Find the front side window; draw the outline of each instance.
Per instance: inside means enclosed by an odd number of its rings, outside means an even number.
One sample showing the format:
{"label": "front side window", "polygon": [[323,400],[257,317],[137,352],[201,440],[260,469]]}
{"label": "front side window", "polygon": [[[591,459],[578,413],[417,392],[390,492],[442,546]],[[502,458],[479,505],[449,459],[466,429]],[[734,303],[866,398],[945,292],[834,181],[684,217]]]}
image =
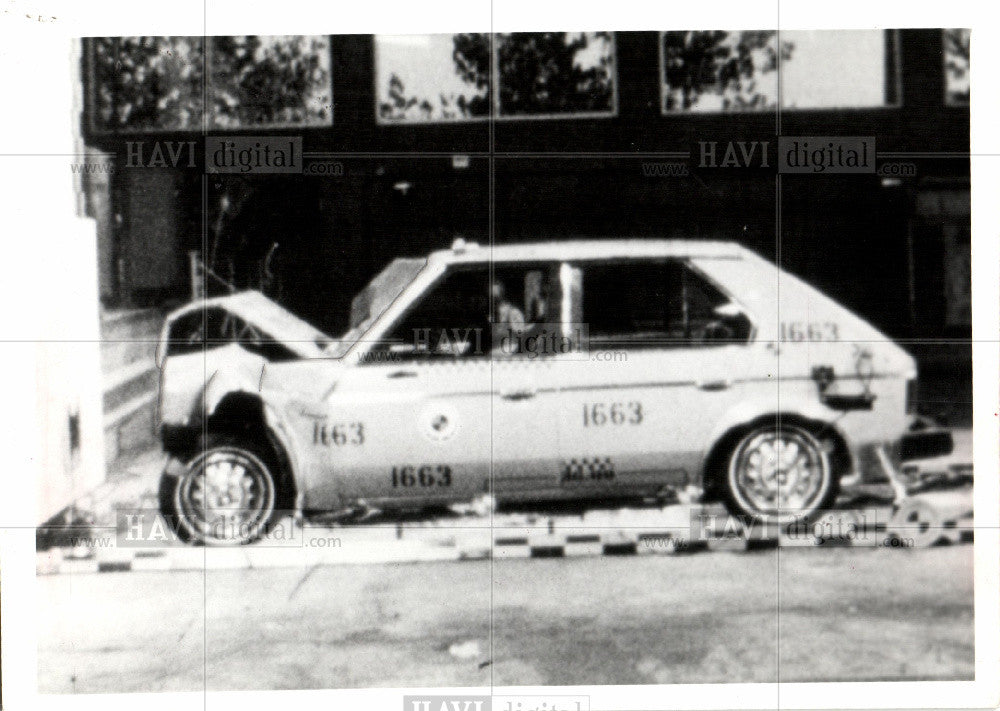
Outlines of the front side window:
{"label": "front side window", "polygon": [[732,304],[730,298],[698,272],[680,260],[661,260],[579,264],[580,311],[582,320],[588,326],[591,345],[669,348],[745,343],[750,336],[751,324],[745,315]]}
{"label": "front side window", "polygon": [[559,303],[558,270],[554,265],[540,264],[509,266],[484,264],[471,267],[454,267],[438,280],[401,318],[374,351],[390,355],[371,359],[372,362],[404,360],[450,360],[470,358],[508,357],[526,353],[526,345],[538,340],[528,338],[546,328],[557,328]]}

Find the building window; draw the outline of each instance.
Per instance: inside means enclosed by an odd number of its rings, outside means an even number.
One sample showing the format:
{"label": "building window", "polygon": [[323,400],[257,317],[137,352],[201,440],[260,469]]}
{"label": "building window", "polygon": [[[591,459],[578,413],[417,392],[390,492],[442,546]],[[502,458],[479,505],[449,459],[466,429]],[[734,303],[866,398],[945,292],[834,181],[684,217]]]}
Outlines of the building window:
{"label": "building window", "polygon": [[895,33],[876,30],[840,31],[761,31],[674,31],[661,33],[660,45],[662,110],[666,114],[682,112],[733,112],[777,109],[780,96],[783,109],[819,109],[884,107],[898,104],[899,88]]}
{"label": "building window", "polygon": [[781,64],[781,92],[783,109],[796,109],[873,108],[899,105],[899,82],[895,32],[875,30],[815,31],[789,31],[780,33],[783,42],[787,41],[791,46],[791,56]]}
{"label": "building window", "polygon": [[203,115],[204,69],[203,39],[199,37],[115,37],[94,39],[91,43],[92,61],[91,97],[92,127],[98,131],[137,130],[192,130],[201,128]]}
{"label": "building window", "polygon": [[586,33],[516,33],[497,36],[497,71],[499,78],[498,113],[500,117],[578,116],[582,114],[611,115],[615,112],[614,51],[613,35],[607,31]]}
{"label": "building window", "polygon": [[613,32],[563,33],[500,33],[492,43],[489,34],[375,36],[376,113],[380,123],[438,122],[484,119],[492,115],[500,119],[607,116],[616,114],[615,53]]}
{"label": "building window", "polygon": [[329,38],[325,37],[293,36],[236,36],[228,37],[112,37],[91,39],[90,105],[91,127],[95,132],[172,131],[260,127],[273,128],[331,125],[332,115]]}
{"label": "building window", "polygon": [[943,30],[946,102],[949,105],[968,105],[970,100],[970,82],[969,75],[970,45],[971,29],[946,29]]}
{"label": "building window", "polygon": [[209,93],[212,104],[212,124],[219,128],[324,126],[331,124],[332,111],[329,38],[325,36],[233,36],[209,38],[212,50],[209,61],[211,72]]}
{"label": "building window", "polygon": [[489,116],[489,36],[485,34],[467,34],[445,35],[430,34],[424,35],[375,35],[375,70],[377,117],[380,122],[416,122],[465,120]]}

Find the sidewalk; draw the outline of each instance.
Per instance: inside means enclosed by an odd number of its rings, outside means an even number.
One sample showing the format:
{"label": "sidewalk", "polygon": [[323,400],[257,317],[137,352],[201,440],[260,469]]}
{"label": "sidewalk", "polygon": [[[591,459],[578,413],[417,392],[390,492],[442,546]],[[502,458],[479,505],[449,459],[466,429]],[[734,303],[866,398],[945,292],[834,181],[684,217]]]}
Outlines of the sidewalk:
{"label": "sidewalk", "polygon": [[78,499],[52,519],[39,526],[36,537],[38,550],[69,545],[69,539],[83,535],[93,528],[115,527],[116,511],[122,509],[159,509],[158,490],[160,476],[167,462],[167,457],[158,446],[132,456],[122,458],[109,468],[105,481],[92,491]]}
{"label": "sidewalk", "polygon": [[159,480],[168,460],[167,456],[157,445],[148,450],[116,462],[109,471],[106,481],[80,503],[80,507],[89,509],[99,518],[98,523],[102,525],[114,525],[115,510],[125,508],[159,508],[158,493]]}

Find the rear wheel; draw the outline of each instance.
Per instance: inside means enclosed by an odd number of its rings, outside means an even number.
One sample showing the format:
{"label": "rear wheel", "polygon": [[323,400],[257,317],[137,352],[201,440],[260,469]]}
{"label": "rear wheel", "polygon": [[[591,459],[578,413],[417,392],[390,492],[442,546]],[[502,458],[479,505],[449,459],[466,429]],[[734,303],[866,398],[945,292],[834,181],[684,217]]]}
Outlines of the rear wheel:
{"label": "rear wheel", "polygon": [[261,447],[243,438],[229,435],[208,435],[198,453],[188,463],[180,476],[165,475],[161,481],[160,494],[161,509],[168,522],[182,540],[209,545],[237,545],[251,543],[264,535],[276,517],[279,494],[275,465],[267,463],[272,459]]}
{"label": "rear wheel", "polygon": [[789,423],[757,426],[740,438],[729,457],[724,490],[724,499],[729,512],[765,523],[784,524],[812,518],[821,510],[832,504],[836,496],[837,483],[833,474],[829,456],[820,441],[804,428]]}

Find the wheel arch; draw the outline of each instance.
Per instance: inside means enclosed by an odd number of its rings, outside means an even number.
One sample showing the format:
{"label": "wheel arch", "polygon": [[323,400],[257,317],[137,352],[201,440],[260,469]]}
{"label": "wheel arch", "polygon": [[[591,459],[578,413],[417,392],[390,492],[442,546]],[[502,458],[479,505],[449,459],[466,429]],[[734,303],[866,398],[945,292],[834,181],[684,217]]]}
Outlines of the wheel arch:
{"label": "wheel arch", "polygon": [[238,390],[227,393],[220,398],[212,411],[206,414],[203,425],[205,433],[233,435],[246,438],[267,448],[274,458],[273,464],[278,468],[278,484],[281,488],[282,500],[299,510],[300,485],[299,468],[295,449],[287,429],[275,410],[257,393]]}
{"label": "wheel arch", "polygon": [[716,500],[722,495],[721,489],[725,478],[725,465],[734,447],[745,434],[760,426],[778,422],[803,428],[819,440],[829,455],[832,475],[836,481],[852,471],[854,466],[854,460],[846,437],[842,431],[833,423],[798,413],[780,412],[767,412],[739,422],[733,422],[723,427],[702,459],[701,474],[706,500]]}

